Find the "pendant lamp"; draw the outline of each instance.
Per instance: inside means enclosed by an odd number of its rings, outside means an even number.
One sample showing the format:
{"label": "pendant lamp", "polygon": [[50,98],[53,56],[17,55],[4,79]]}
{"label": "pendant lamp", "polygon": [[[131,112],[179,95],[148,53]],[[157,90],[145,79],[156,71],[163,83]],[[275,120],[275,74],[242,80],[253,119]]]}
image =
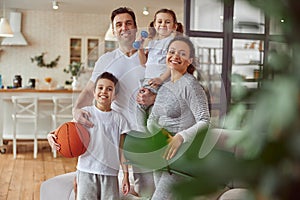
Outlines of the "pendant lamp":
{"label": "pendant lamp", "polygon": [[105,38],[104,37],[105,41],[117,41],[114,35],[113,36],[112,28],[112,24],[110,24],[108,30],[106,31]]}
{"label": "pendant lamp", "polygon": [[3,0],[3,16],[0,20],[0,37],[13,37],[13,32],[10,26],[8,21],[5,17],[5,0]]}

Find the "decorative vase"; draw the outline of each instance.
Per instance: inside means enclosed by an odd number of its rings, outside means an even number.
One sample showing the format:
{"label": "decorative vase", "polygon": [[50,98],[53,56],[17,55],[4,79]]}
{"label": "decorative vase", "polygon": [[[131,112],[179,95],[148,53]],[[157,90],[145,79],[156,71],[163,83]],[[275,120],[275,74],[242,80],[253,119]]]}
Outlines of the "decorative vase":
{"label": "decorative vase", "polygon": [[77,76],[73,76],[72,79],[73,79],[72,84],[72,88],[73,90],[77,90],[80,89],[80,82],[78,81],[78,77]]}

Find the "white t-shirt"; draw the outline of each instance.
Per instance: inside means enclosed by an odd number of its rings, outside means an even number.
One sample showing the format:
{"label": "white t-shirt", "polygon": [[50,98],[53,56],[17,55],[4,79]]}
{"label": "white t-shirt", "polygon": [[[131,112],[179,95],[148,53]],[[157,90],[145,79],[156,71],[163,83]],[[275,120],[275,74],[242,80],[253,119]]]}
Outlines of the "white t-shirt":
{"label": "white t-shirt", "polygon": [[139,60],[138,53],[136,53],[129,57],[124,54],[119,48],[115,50],[107,53],[100,57],[96,63],[95,67],[90,80],[95,83],[98,76],[104,72],[109,72],[113,74],[119,80],[120,86],[117,96],[115,101],[113,101],[112,108],[118,112],[122,113],[127,119],[131,126],[133,130],[136,130],[136,106],[137,108],[136,98],[140,85],[140,81],[144,78],[145,68],[141,65]]}
{"label": "white t-shirt", "polygon": [[174,37],[175,36],[171,35],[167,37],[166,38],[157,40],[157,39],[152,40],[149,42],[148,49],[149,51],[147,61],[145,65],[146,65],[145,78],[147,80],[153,78],[158,77],[166,71],[166,62],[167,48],[170,42]]}
{"label": "white t-shirt", "polygon": [[129,132],[130,128],[128,123],[124,116],[117,112],[113,110],[109,112],[103,112],[94,105],[85,107],[83,109],[91,113],[91,117],[90,120],[94,123],[94,127],[88,129],[90,136],[90,142],[86,152],[78,158],[77,169],[84,172],[96,174],[106,175],[113,176],[117,176],[119,169],[120,165],[119,156],[119,147],[120,135]]}

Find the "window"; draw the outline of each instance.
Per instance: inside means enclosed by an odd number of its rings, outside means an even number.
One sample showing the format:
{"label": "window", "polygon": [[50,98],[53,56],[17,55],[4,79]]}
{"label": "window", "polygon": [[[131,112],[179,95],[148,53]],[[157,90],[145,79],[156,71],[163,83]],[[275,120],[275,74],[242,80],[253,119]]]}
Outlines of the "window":
{"label": "window", "polygon": [[[223,5],[223,1],[211,0],[205,0],[201,1],[193,0],[185,0],[185,18],[186,34],[191,37],[195,44],[199,58],[200,69],[208,87],[213,95],[213,104],[212,106],[213,112],[221,117],[229,111],[230,105],[235,102],[231,99],[232,88],[235,84],[233,77],[240,76],[243,86],[249,89],[259,89],[262,78],[270,78],[268,70],[264,63],[267,59],[269,48],[270,41],[273,37],[270,37],[270,28],[274,34],[280,33],[276,25],[275,19],[271,20],[271,29],[270,26],[270,21],[261,10],[251,5],[245,0],[228,0]],[[250,106],[256,102],[250,101],[244,103]],[[220,80],[218,84],[215,80],[216,75]]]}
{"label": "window", "polygon": [[258,9],[250,5],[247,1],[243,0],[235,0],[234,5],[233,27],[233,31],[235,32],[244,33],[263,33],[265,32],[265,28],[264,24],[265,22],[264,13],[263,13]]}
{"label": "window", "polygon": [[217,31],[219,32],[223,30],[223,5],[222,1],[201,0],[201,1],[196,0],[192,0],[191,3],[191,7],[193,8],[191,11],[190,20],[191,22],[190,27],[191,25],[191,30],[194,30],[199,31],[197,30],[206,31]]}

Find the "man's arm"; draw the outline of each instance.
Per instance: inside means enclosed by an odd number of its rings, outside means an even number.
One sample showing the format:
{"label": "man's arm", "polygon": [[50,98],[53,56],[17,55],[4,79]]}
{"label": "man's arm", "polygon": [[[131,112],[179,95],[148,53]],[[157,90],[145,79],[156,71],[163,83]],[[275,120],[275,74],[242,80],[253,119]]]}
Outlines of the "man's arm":
{"label": "man's arm", "polygon": [[138,93],[136,99],[137,103],[141,105],[143,105],[147,107],[153,105],[156,97],[156,94],[152,93],[148,88],[141,88]]}
{"label": "man's arm", "polygon": [[94,125],[89,121],[90,113],[86,111],[81,109],[82,108],[86,106],[92,105],[94,97],[93,98],[94,84],[93,82],[89,80],[85,88],[82,90],[73,106],[73,118],[78,122],[88,127],[92,127]]}

